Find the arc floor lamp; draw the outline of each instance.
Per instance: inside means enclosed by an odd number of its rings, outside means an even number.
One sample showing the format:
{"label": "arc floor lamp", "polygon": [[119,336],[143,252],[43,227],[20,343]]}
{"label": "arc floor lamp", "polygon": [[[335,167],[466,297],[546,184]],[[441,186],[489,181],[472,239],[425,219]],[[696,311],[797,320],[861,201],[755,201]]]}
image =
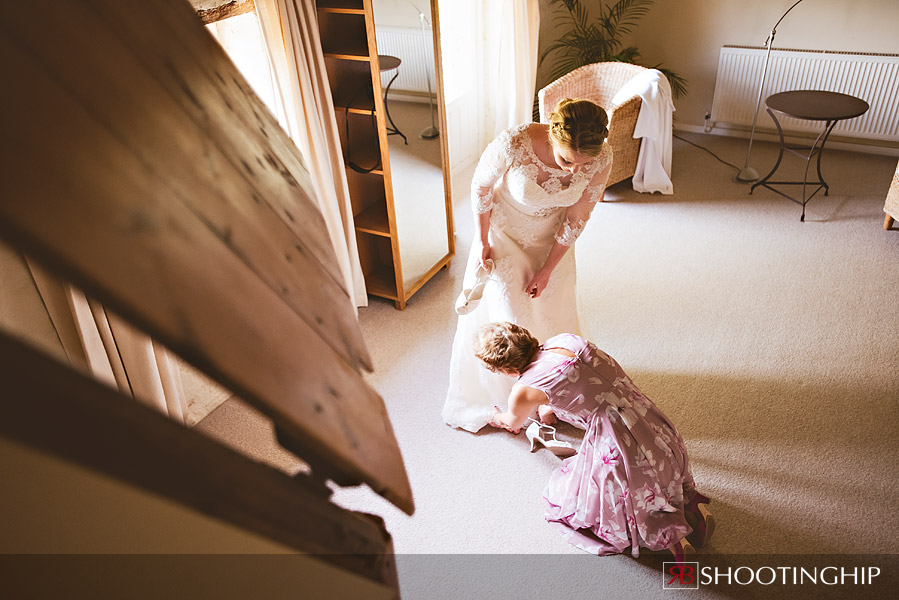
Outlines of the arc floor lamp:
{"label": "arc floor lamp", "polygon": [[766,79],[771,50],[776,32],[777,27],[791,10],[804,0],[798,0],[784,12],[772,28],[765,43],[767,48],[762,76],[760,81],[757,100],[745,163],[743,168],[736,177],[737,181],[744,182],[753,182],[759,179],[759,173],[749,165],[752,145],[758,117],[764,86]]}

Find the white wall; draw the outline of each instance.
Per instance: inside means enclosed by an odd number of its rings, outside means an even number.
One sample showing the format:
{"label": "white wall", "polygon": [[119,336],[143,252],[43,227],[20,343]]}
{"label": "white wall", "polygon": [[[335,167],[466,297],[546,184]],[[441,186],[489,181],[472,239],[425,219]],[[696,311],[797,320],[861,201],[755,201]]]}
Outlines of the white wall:
{"label": "white wall", "polygon": [[381,26],[400,27],[420,28],[419,10],[428,16],[430,12],[429,7],[430,0],[371,0],[376,24]]}
{"label": "white wall", "polygon": [[[0,553],[13,555],[34,554],[59,554],[63,556],[22,563],[27,569],[3,583],[3,590],[13,597],[26,597],[14,591],[27,586],[27,598],[88,597],[77,592],[94,591],[89,597],[162,598],[169,596],[225,599],[254,597],[263,598],[311,597],[391,599],[390,589],[315,559],[297,554],[295,550],[135,487],[0,437],[0,475],[4,491],[0,495]],[[40,566],[53,570],[53,577],[39,584],[34,579]],[[134,560],[123,561],[101,555],[135,554]],[[227,563],[208,555],[235,555]],[[72,555],[98,555],[95,563]]]}
{"label": "white wall", "polygon": [[[626,43],[641,49],[643,65],[662,63],[688,80],[688,94],[676,100],[675,125],[702,126],[705,112],[711,107],[720,47],[726,45],[763,46],[770,29],[795,0],[656,0],[648,15],[639,23]],[[794,8],[777,29],[775,47],[780,48],[883,53],[899,53],[899,0],[805,0]],[[558,3],[550,5],[550,0],[541,0],[541,52],[555,36],[553,12]],[[551,65],[544,63],[538,71],[538,89],[549,82],[546,78]],[[591,6],[597,6],[600,0],[586,0]]]}

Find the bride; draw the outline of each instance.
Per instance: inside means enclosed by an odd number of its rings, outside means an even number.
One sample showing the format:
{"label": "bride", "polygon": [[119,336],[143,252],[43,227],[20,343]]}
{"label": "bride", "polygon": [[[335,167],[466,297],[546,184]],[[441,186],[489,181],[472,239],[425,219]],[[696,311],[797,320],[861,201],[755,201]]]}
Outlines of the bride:
{"label": "bride", "polygon": [[463,282],[463,289],[471,289],[480,270],[491,272],[480,301],[472,311],[459,317],[452,351],[448,392],[442,415],[448,425],[474,432],[487,424],[493,405],[504,405],[512,387],[511,379],[484,369],[474,355],[474,337],[481,325],[497,321],[510,321],[527,329],[540,340],[564,332],[580,333],[576,303],[576,277],[573,245],[588,220],[594,204],[602,199],[612,164],[612,150],[605,141],[608,134],[608,117],[601,107],[588,100],[567,98],[559,102],[549,117],[549,124],[529,123],[506,129],[488,146],[481,157],[472,180],[471,195],[475,217],[475,234]]}

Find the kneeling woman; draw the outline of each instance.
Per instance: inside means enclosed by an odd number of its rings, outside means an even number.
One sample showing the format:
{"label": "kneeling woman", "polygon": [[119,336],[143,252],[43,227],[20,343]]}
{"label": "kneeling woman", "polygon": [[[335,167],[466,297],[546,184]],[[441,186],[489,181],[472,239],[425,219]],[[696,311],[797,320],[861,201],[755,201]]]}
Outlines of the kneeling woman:
{"label": "kneeling woman", "polygon": [[541,345],[523,328],[511,323],[491,323],[479,329],[474,352],[488,369],[518,378],[509,397],[508,412],[495,411],[489,423],[516,433],[538,406],[548,402],[558,418],[586,430],[581,449],[554,471],[544,493],[546,520],[558,527],[570,544],[597,555],[623,553],[629,546],[635,558],[641,546],[654,551],[669,549],[680,561],[691,542],[700,547],[711,533],[713,522],[705,506],[710,500],[695,490],[684,443],[674,426],[654,403],[644,396],[615,360],[590,342],[574,334],[558,334]]}

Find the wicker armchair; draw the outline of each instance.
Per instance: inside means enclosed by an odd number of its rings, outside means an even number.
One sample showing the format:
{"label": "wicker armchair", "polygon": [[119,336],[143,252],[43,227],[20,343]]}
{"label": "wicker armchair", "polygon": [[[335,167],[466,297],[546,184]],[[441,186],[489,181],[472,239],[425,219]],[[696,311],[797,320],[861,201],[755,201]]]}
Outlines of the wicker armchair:
{"label": "wicker armchair", "polygon": [[611,106],[611,101],[621,87],[631,79],[647,69],[634,64],[618,62],[605,62],[587,65],[574,70],[541,89],[538,93],[540,121],[546,123],[548,115],[559,101],[567,97],[588,99],[600,105],[606,110],[610,120],[608,141],[614,153],[614,162],[607,185],[612,185],[633,176],[635,172],[641,143],[641,138],[634,139],[633,135],[642,103],[640,96],[634,96],[616,106]]}

